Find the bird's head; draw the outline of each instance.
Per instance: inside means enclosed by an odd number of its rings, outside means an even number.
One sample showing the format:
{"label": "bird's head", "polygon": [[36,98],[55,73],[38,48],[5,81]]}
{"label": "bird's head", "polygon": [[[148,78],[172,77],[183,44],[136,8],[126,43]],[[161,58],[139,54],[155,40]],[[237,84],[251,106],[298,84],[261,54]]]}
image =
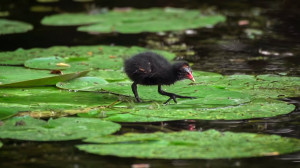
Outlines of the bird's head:
{"label": "bird's head", "polygon": [[179,80],[185,79],[189,79],[193,81],[194,83],[195,81],[195,80],[192,74],[192,70],[187,62],[178,62],[174,64],[173,65],[174,69],[175,67],[176,74]]}

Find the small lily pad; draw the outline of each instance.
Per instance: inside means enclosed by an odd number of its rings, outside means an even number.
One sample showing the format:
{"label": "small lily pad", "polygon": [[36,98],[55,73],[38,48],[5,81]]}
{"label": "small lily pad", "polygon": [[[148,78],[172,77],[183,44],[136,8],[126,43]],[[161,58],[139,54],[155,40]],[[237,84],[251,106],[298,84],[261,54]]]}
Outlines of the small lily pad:
{"label": "small lily pad", "polygon": [[162,133],[160,132],[143,134],[141,133],[130,133],[123,135],[111,135],[88,138],[85,142],[100,143],[98,144],[86,144],[77,146],[79,149],[91,153],[101,155],[111,155],[121,157],[132,157],[158,159],[209,159],[232,158],[259,157],[264,156],[277,155],[300,151],[300,140],[292,138],[286,138],[275,135],[268,135],[249,133],[220,132],[215,130],[209,130],[202,132],[195,132],[187,131],[167,133]]}
{"label": "small lily pad", "polygon": [[119,130],[121,126],[115,123],[107,121],[103,121],[99,119],[75,118],[67,118],[49,119],[48,122],[41,120],[32,118],[27,116],[28,117],[17,117],[5,120],[0,128],[0,137],[5,138],[36,141],[63,141],[68,140],[83,139],[88,137],[98,135],[96,136],[107,135],[113,133]]}
{"label": "small lily pad", "polygon": [[38,118],[43,118],[56,117],[70,115],[87,112],[93,109],[102,109],[118,100],[117,96],[106,94],[102,94],[90,92],[70,92],[66,90],[61,90],[54,87],[38,87],[34,88],[6,88],[0,90],[0,111],[1,117],[6,118],[17,113],[21,113],[18,115],[29,115]]}
{"label": "small lily pad", "polygon": [[5,19],[0,19],[0,35],[8,34],[23,33],[33,29],[33,26],[30,24],[24,22],[18,21],[9,20]]}
{"label": "small lily pad", "polygon": [[135,9],[127,8],[129,9],[124,11],[118,10],[114,10],[99,14],[95,14],[93,15],[80,13],[74,14],[66,13],[68,14],[58,14],[44,17],[41,23],[45,25],[61,26],[74,25],[83,25],[90,24],[92,25],[82,26],[78,28],[79,31],[108,33],[112,32],[129,33],[152,32],[170,31],[204,27],[211,27],[217,23],[225,21],[226,18],[224,16],[216,14],[212,15],[206,15],[202,14],[200,10],[190,10],[175,8],[167,8]]}
{"label": "small lily pad", "polygon": [[97,77],[82,77],[66,82],[60,82],[56,84],[57,87],[63,89],[67,89],[76,90],[80,89],[85,90],[89,90],[87,89],[92,88],[98,85],[108,84],[109,83],[105,80],[101,78]]}
{"label": "small lily pad", "polygon": [[43,57],[41,58],[35,58],[25,61],[24,66],[30,68],[38,69],[42,69],[59,70],[57,69],[61,70],[69,68],[70,66],[69,64],[63,63],[66,61],[63,58],[59,57]]}
{"label": "small lily pad", "polygon": [[[15,51],[0,52],[0,64],[5,65],[25,65],[31,68],[42,69],[54,69],[48,65],[52,65],[52,61],[56,63],[62,62],[71,65],[67,70],[73,72],[87,70],[91,69],[112,70],[121,70],[123,66],[124,59],[128,58],[138,53],[147,51],[149,49],[138,47],[134,47],[108,46],[76,46],[72,47],[60,46],[54,46],[46,49],[42,48],[35,48],[26,50],[22,49],[18,49]],[[154,50],[152,51],[163,55],[166,59],[171,60],[175,58],[175,54],[169,52],[158,50]],[[59,67],[61,69],[65,67]],[[57,64],[53,64],[55,66]],[[56,57],[49,57],[54,56]],[[53,68],[55,69],[58,67]]]}
{"label": "small lily pad", "polygon": [[0,88],[3,87],[26,87],[39,86],[54,85],[59,82],[69,80],[78,77],[86,75],[89,71],[86,71],[69,73],[61,75],[53,74],[52,75],[50,71],[42,70],[34,70],[21,67],[3,66],[1,66],[0,71]]}

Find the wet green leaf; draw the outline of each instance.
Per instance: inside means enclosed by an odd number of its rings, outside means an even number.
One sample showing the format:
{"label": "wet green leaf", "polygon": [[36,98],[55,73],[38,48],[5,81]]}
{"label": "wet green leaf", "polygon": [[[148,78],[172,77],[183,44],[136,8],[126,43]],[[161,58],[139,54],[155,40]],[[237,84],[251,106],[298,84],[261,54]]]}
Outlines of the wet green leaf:
{"label": "wet green leaf", "polygon": [[9,20],[5,19],[0,19],[0,35],[9,34],[21,33],[26,32],[33,29],[33,26],[30,24],[24,22],[18,21]]}
{"label": "wet green leaf", "polygon": [[119,71],[105,70],[96,70],[92,71],[87,75],[95,77],[100,77],[110,82],[122,81],[128,79],[126,75],[123,71]]}
{"label": "wet green leaf", "polygon": [[[67,70],[73,72],[85,70],[89,70],[90,68],[99,69],[106,69],[121,70],[123,66],[123,60],[132,56],[133,55],[148,50],[145,48],[137,47],[133,47],[107,46],[76,46],[72,47],[60,46],[54,46],[46,49],[40,48],[35,48],[26,50],[22,49],[17,49],[16,51],[0,52],[0,64],[13,65],[22,65],[25,63],[26,66],[30,68],[43,69],[57,69],[55,65],[61,61],[71,66]],[[169,52],[158,50],[151,50],[163,55],[169,60],[175,59],[175,54]],[[63,67],[58,67],[61,69]],[[56,62],[53,64],[52,62]]]}
{"label": "wet green leaf", "polygon": [[245,93],[249,94],[253,97],[260,98],[271,98],[292,97],[296,97],[300,95],[300,78],[298,77],[281,76],[275,75],[265,74],[267,75],[260,75],[256,76],[250,75],[233,75],[220,77],[214,76],[216,77],[211,77],[199,76],[195,77],[197,84],[206,85],[212,86],[220,88],[225,88],[230,90],[234,90]]}
{"label": "wet green leaf", "polygon": [[77,145],[79,149],[90,153],[102,155],[110,155],[122,157],[152,158],[161,159],[206,159],[229,158],[238,158],[277,155],[300,151],[300,142],[298,139],[281,137],[276,135],[267,135],[248,133],[221,132],[214,130],[210,130],[202,132],[193,132],[187,131],[167,133],[160,133],[162,132],[144,134],[138,133],[130,133],[119,136],[108,135],[110,136],[88,138],[86,142],[99,143],[101,144],[93,144]]}
{"label": "wet green leaf", "polygon": [[[106,120],[114,121],[119,122],[148,122],[163,121],[174,120],[191,119],[214,120],[235,120],[257,118],[272,117],[278,115],[286,114],[294,110],[295,106],[282,101],[275,100],[269,99],[261,99],[253,100],[249,103],[244,104],[235,106],[223,106],[212,108],[206,108],[207,105],[202,103],[201,101],[197,102],[197,98],[196,100],[184,100],[175,105],[171,105],[163,106],[165,105],[146,104],[136,105],[133,107],[119,105],[112,109],[106,109],[102,111],[101,115],[106,117]],[[97,117],[101,117],[99,114]]]}
{"label": "wet green leaf", "polygon": [[2,126],[0,126],[0,137],[3,138],[17,139],[21,140],[44,141],[61,141],[70,140],[81,139],[97,135],[97,136],[106,135],[113,133],[119,130],[121,126],[118,124],[107,121],[103,121],[99,119],[75,118],[67,118],[49,119],[48,122],[43,120],[35,119],[28,117],[17,117],[9,119],[4,121]]}
{"label": "wet green leaf", "polygon": [[12,114],[19,112],[19,115],[30,115],[37,118],[44,117],[42,118],[52,117],[56,117],[70,115],[87,112],[93,109],[102,109],[116,101],[119,98],[113,95],[96,93],[84,92],[71,92],[64,90],[60,90],[54,87],[37,87],[35,88],[9,88],[0,90],[0,114],[6,116],[7,113]]}
{"label": "wet green leaf", "polygon": [[89,71],[76,72],[64,74],[63,75],[51,74],[50,71],[42,70],[36,70],[28,69],[21,67],[4,66],[0,66],[0,88],[3,87],[29,87],[36,86],[55,85],[57,82],[69,80],[74,78],[86,75]]}
{"label": "wet green leaf", "polygon": [[152,32],[179,30],[204,27],[210,27],[216,24],[216,23],[225,21],[225,17],[221,15],[204,15],[198,10],[189,10],[173,8],[168,8],[134,9],[128,8],[128,10],[113,10],[105,13],[92,15],[86,14],[59,14],[50,16],[46,16],[41,22],[45,25],[65,26],[68,25],[80,25],[91,24],[93,25],[82,26],[78,28],[79,31],[94,32],[108,33],[112,32],[129,33]]}
{"label": "wet green leaf", "polygon": [[108,82],[105,80],[101,78],[97,77],[82,77],[66,82],[60,82],[55,85],[59,88],[64,89],[78,90],[78,88],[82,90],[87,90],[96,86],[99,85],[107,84]]}
{"label": "wet green leaf", "polygon": [[[9,118],[17,114],[18,111],[22,111],[22,107],[17,108],[5,107],[0,107],[0,120],[4,120],[5,119]],[[1,125],[1,121],[0,121],[0,125]]]}
{"label": "wet green leaf", "polygon": [[59,70],[57,69],[61,70],[66,69],[70,67],[70,65],[65,63],[65,59],[64,59],[60,57],[44,57],[40,58],[36,58],[30,59],[24,62],[24,66],[30,68],[38,69],[42,69]]}

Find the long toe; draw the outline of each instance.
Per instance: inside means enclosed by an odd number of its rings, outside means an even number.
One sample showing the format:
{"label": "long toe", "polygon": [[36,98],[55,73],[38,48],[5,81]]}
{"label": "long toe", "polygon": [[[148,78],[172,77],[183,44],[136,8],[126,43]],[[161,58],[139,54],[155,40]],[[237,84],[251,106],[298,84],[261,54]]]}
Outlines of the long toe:
{"label": "long toe", "polygon": [[173,99],[175,103],[177,103],[176,98],[177,97],[173,95],[172,97],[169,97]]}
{"label": "long toe", "polygon": [[163,103],[166,104],[172,99],[171,97],[165,102]]}

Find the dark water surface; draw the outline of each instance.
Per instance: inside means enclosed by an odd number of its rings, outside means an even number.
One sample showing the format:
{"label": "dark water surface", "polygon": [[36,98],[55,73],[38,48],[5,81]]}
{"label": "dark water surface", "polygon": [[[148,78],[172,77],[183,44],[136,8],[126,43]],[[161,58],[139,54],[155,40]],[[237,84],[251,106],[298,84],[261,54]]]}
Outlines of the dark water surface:
{"label": "dark water surface", "polygon": [[[0,0],[0,11],[7,11],[11,14],[5,18],[25,21],[34,25],[34,30],[27,33],[0,36],[0,51],[8,51],[20,48],[49,47],[55,45],[65,45],[69,46],[80,45],[92,45],[109,44],[128,46],[136,45],[144,47],[159,49],[167,49],[176,53],[179,59],[185,59],[194,63],[193,68],[199,70],[215,72],[225,74],[264,74],[268,73],[295,76],[300,76],[300,3],[295,0],[271,0],[265,1],[253,0],[211,1],[181,0],[154,0],[150,1],[134,0],[107,0],[87,2],[86,3],[62,0],[54,3],[40,3],[28,0]],[[173,167],[179,168],[188,167],[210,168],[225,167],[251,167],[293,168],[300,167],[300,152],[285,155],[255,158],[206,160],[202,159],[188,160],[171,160],[149,159],[121,158],[110,156],[101,156],[89,154],[76,149],[74,146],[82,141],[54,142],[49,143],[8,140],[3,140],[4,145],[0,150],[0,168],[23,168],[27,167],[34,168],[52,168],[56,167],[73,168],[99,167],[124,168],[131,167],[132,164],[145,163],[158,168]],[[115,33],[107,34],[90,34],[76,31],[76,27],[54,27],[44,26],[39,23],[43,16],[61,12],[78,12],[83,11],[92,12],[104,7],[110,8],[127,6],[139,8],[158,7],[164,7],[169,6],[196,9],[202,8],[207,12],[217,11],[227,16],[227,22],[218,24],[213,28],[207,28],[178,32],[167,32],[163,34],[145,33],[127,35]],[[283,100],[296,105],[297,109],[290,114],[269,118],[247,120],[227,121],[184,120],[159,123],[122,123],[122,130],[118,133],[135,132],[143,132],[193,130],[199,131],[213,128],[222,131],[245,132],[273,134],[288,137],[300,138],[300,96],[296,98],[287,98]],[[264,34],[250,38],[244,31],[248,28],[254,28],[259,30]],[[29,9],[38,5],[52,7],[52,11],[46,12],[34,12]],[[248,20],[250,24],[243,26],[237,24],[243,20]]]}

